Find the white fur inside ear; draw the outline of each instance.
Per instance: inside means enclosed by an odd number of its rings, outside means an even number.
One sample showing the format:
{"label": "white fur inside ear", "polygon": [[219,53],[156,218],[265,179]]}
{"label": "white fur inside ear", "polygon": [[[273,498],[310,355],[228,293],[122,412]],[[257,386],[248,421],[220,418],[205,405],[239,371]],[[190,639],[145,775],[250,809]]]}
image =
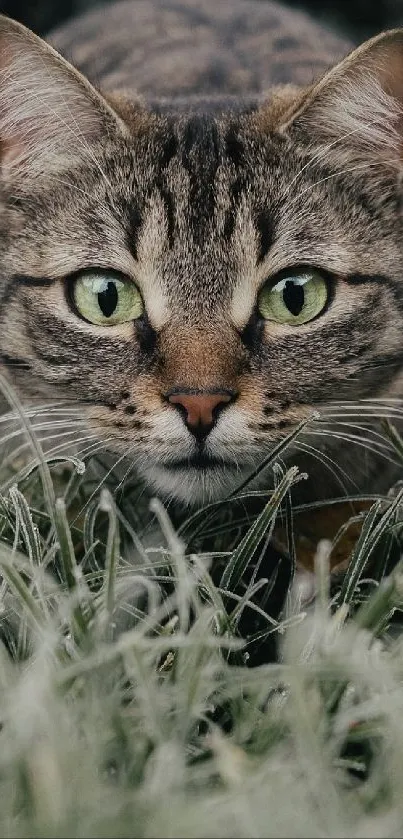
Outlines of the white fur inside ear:
{"label": "white fur inside ear", "polygon": [[6,33],[0,31],[0,132],[2,167],[5,177],[21,174],[36,176],[62,169],[68,161],[81,157],[93,157],[91,145],[100,134],[106,122],[100,99],[99,108],[96,99],[97,95],[79,74],[41,41],[25,31]]}
{"label": "white fur inside ear", "polygon": [[385,155],[385,160],[401,159],[402,138],[399,130],[403,112],[402,103],[385,91],[378,77],[371,68],[359,74],[348,76],[333,86],[315,101],[301,117],[301,122],[304,126],[311,125],[314,132],[331,141],[347,144],[371,156],[377,156],[381,153]]}

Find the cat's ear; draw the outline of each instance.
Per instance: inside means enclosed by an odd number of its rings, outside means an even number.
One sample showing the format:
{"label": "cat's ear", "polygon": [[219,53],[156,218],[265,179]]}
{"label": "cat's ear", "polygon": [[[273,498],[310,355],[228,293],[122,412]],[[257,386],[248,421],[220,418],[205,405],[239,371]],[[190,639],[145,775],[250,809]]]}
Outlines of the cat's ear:
{"label": "cat's ear", "polygon": [[288,125],[303,131],[305,138],[315,143],[333,144],[335,149],[360,156],[382,158],[386,163],[399,164],[403,163],[403,29],[386,32],[366,42],[326,74],[306,95],[288,121]]}
{"label": "cat's ear", "polygon": [[91,144],[105,134],[117,129],[118,123],[124,131],[119,119],[103,98],[82,75],[41,39],[20,24],[4,16],[0,16],[0,163],[4,177],[35,176],[61,169],[71,160],[91,155]]}

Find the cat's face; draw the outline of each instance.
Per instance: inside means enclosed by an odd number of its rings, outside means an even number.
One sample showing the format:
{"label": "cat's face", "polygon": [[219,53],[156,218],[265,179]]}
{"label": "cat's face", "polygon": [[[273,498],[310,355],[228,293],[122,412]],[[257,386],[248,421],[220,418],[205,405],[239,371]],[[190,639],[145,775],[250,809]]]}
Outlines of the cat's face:
{"label": "cat's face", "polygon": [[[250,113],[159,115],[111,98],[107,104],[78,75],[10,21],[1,23],[2,59],[11,72],[0,84],[0,135],[3,150],[0,351],[3,364],[28,401],[66,399],[82,408],[82,417],[107,448],[129,456],[153,490],[192,504],[229,492],[299,421],[335,401],[392,393],[401,365],[403,251],[400,209],[400,95],[403,91],[403,35],[390,35],[364,49],[307,94],[282,93]],[[48,87],[21,67],[19,53],[21,38],[46,75]],[[393,82],[384,68],[386,52],[393,70]]]}

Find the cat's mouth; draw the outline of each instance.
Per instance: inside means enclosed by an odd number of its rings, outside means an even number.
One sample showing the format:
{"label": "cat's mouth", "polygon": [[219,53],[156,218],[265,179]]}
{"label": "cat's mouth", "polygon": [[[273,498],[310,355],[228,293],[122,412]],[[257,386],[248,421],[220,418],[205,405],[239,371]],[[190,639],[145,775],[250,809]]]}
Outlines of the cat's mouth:
{"label": "cat's mouth", "polygon": [[198,452],[188,457],[178,459],[164,463],[164,468],[169,470],[176,471],[192,468],[203,470],[206,470],[217,467],[224,468],[228,465],[223,459],[219,459],[202,452]]}
{"label": "cat's mouth", "polygon": [[187,506],[192,506],[209,503],[226,495],[234,489],[243,476],[243,472],[239,468],[235,462],[223,457],[217,457],[202,450],[186,456],[174,457],[170,460],[159,460],[145,468],[142,474],[149,486],[160,495],[183,503]]}

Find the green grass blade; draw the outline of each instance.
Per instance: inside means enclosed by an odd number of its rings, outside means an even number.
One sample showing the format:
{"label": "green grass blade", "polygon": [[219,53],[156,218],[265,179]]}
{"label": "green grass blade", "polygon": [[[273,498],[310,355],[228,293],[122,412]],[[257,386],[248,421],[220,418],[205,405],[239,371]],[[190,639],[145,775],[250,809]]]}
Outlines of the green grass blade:
{"label": "green grass blade", "polygon": [[72,596],[72,633],[74,638],[79,644],[88,639],[87,628],[88,618],[85,614],[83,606],[84,600],[89,600],[89,594],[86,583],[77,562],[69,524],[67,518],[64,499],[58,498],[55,503],[55,512],[54,519],[65,583],[68,590]]}
{"label": "green grass blade", "polygon": [[0,389],[7,401],[14,409],[30,443],[33,452],[37,459],[39,472],[41,477],[45,503],[46,508],[52,521],[53,521],[55,502],[55,494],[52,480],[49,468],[40,444],[33,429],[29,419],[26,415],[20,402],[15,392],[4,377],[0,375]]}
{"label": "green grass blade", "polygon": [[37,600],[34,595],[30,590],[22,575],[15,565],[15,554],[3,544],[0,547],[0,566],[2,574],[7,583],[20,605],[21,612],[29,617],[33,626],[42,632],[46,626],[46,615],[41,610]]}
{"label": "green grass blade", "polygon": [[24,541],[24,545],[32,563],[37,566],[41,566],[41,560],[42,556],[38,530],[33,521],[29,506],[25,498],[17,487],[12,487],[8,493],[14,505],[16,513],[19,517]]}
{"label": "green grass blade", "polygon": [[238,494],[243,492],[245,488],[257,478],[266,468],[275,463],[279,458],[290,446],[306,427],[313,421],[319,419],[319,412],[314,412],[309,418],[300,422],[296,428],[273,448],[269,454],[249,476],[230,494],[229,498],[235,498]]}
{"label": "green grass blade", "polygon": [[381,506],[382,502],[378,502],[373,506],[365,517],[359,538],[353,552],[343,584],[340,592],[339,601],[342,603],[349,603],[353,596],[354,591],[372,552],[382,536],[386,531],[395,515],[397,509],[401,503],[403,496],[403,490],[391,501],[390,501],[386,510],[376,523],[380,514]]}
{"label": "green grass blade", "polygon": [[260,474],[277,461],[281,454],[286,451],[307,425],[314,420],[319,418],[319,414],[315,411],[309,418],[304,420],[297,426],[295,430],[282,440],[273,448],[265,459],[248,476],[241,484],[224,499],[214,502],[193,514],[178,528],[178,535],[187,541],[190,537],[194,540],[206,526],[218,509],[228,504],[230,500],[242,501],[249,497],[263,497],[267,494],[267,490],[261,491],[257,490],[244,493],[244,491]]}
{"label": "green grass blade", "polygon": [[120,544],[118,520],[113,500],[111,494],[104,488],[101,494],[99,509],[108,514],[108,530],[105,560],[105,572],[103,588],[103,593],[104,609],[106,617],[107,632],[111,631],[115,606],[116,579],[119,561],[119,546]]}
{"label": "green grass blade", "polygon": [[226,589],[236,588],[242,577],[246,568],[252,560],[256,550],[270,527],[273,527],[280,504],[291,487],[300,477],[297,467],[291,467],[283,478],[260,514],[246,534],[239,545],[234,551],[222,575],[220,583],[221,588]]}

